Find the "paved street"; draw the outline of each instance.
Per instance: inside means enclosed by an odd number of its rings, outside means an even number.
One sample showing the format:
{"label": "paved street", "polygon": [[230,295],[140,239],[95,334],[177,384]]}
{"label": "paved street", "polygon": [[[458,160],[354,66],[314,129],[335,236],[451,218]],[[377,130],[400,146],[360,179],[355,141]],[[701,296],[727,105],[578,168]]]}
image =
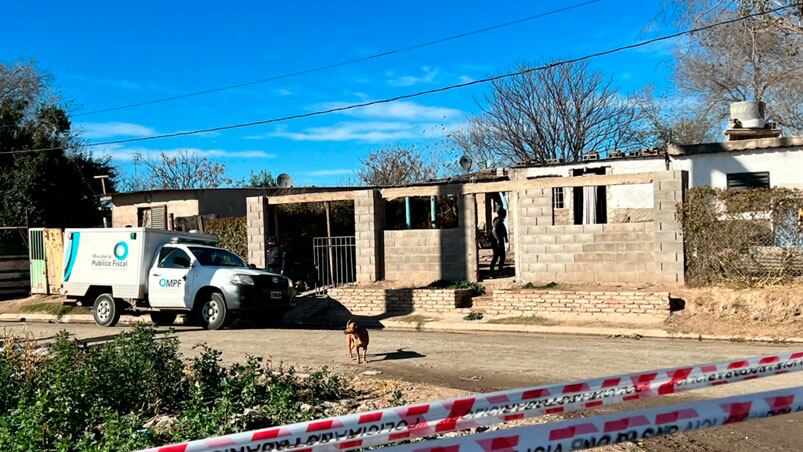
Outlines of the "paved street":
{"label": "paved street", "polygon": [[[273,361],[313,368],[327,366],[337,371],[352,375],[367,370],[382,371],[381,377],[474,391],[482,391],[556,382],[780,352],[803,348],[783,345],[727,342],[709,342],[537,335],[424,333],[372,330],[368,364],[358,366],[347,358],[342,331],[333,330],[267,329],[242,329],[211,331],[179,327],[176,332],[181,341],[182,352],[188,355],[195,353],[193,346],[202,343],[222,350],[225,362],[237,361],[249,354],[270,357]],[[676,439],[648,443],[653,450],[794,450],[803,447],[802,415],[782,417],[719,429],[714,432],[692,434],[680,441]],[[661,404],[795,386],[801,383],[800,373],[708,389],[647,402],[647,404]],[[7,333],[28,331],[38,338],[51,338],[58,330],[66,329],[77,338],[93,342],[106,340],[123,328],[104,329],[91,325],[62,325],[9,323],[3,325]]]}

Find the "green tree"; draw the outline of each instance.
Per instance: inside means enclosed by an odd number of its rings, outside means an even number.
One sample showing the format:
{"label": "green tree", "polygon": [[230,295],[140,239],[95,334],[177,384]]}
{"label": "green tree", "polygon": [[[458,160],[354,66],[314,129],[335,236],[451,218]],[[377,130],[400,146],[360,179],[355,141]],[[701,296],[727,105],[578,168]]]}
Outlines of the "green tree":
{"label": "green tree", "polygon": [[[60,227],[69,226],[96,226],[102,223],[101,202],[98,195],[102,193],[99,182],[93,178],[97,175],[108,175],[110,187],[114,186],[115,171],[109,164],[109,158],[96,158],[90,153],[82,150],[80,142],[72,131],[69,117],[59,98],[53,94],[48,76],[39,72],[31,61],[9,65],[0,64],[0,225],[22,225]],[[34,152],[26,152],[39,149],[47,150]]]}
{"label": "green tree", "polygon": [[256,173],[250,173],[248,181],[244,181],[244,183],[247,187],[264,188],[273,188],[278,187],[277,182],[270,171],[262,170]]}

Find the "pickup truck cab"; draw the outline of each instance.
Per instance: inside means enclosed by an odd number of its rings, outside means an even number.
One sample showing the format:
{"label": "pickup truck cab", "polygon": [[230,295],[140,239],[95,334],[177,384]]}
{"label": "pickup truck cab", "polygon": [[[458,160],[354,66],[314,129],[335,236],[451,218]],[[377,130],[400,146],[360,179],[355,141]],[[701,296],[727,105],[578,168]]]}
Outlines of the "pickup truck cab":
{"label": "pickup truck cab", "polygon": [[[218,329],[233,317],[245,315],[266,322],[275,322],[295,304],[295,291],[292,280],[284,276],[250,267],[237,255],[212,245],[216,240],[210,236],[143,229],[112,230],[108,229],[76,230],[65,231],[65,290],[68,296],[76,297],[93,305],[93,315],[97,324],[103,326],[114,326],[123,312],[135,314],[149,313],[155,324],[172,325],[177,315],[184,314],[207,329]],[[113,250],[109,255],[102,254],[100,250]],[[85,243],[83,252],[78,248]]]}

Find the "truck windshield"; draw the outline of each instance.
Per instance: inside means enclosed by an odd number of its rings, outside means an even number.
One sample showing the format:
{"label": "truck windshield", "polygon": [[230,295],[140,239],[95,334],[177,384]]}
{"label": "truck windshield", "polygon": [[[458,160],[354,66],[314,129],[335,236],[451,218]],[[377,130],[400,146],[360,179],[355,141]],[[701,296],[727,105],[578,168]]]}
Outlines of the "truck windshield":
{"label": "truck windshield", "polygon": [[228,267],[246,267],[246,265],[241,258],[234,254],[221,249],[189,246],[191,247],[188,247],[201,265],[205,266]]}

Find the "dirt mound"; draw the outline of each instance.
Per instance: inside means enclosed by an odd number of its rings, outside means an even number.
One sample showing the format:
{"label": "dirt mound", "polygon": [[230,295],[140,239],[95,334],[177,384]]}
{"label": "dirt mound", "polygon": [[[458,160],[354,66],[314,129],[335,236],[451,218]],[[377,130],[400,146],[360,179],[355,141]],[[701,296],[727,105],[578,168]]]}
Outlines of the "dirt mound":
{"label": "dirt mound", "polygon": [[789,337],[803,337],[803,286],[752,289],[708,288],[672,290],[672,297],[685,304],[682,310],[675,312],[666,323],[667,331],[707,334],[724,334],[740,336],[747,338],[757,336],[782,338]]}

